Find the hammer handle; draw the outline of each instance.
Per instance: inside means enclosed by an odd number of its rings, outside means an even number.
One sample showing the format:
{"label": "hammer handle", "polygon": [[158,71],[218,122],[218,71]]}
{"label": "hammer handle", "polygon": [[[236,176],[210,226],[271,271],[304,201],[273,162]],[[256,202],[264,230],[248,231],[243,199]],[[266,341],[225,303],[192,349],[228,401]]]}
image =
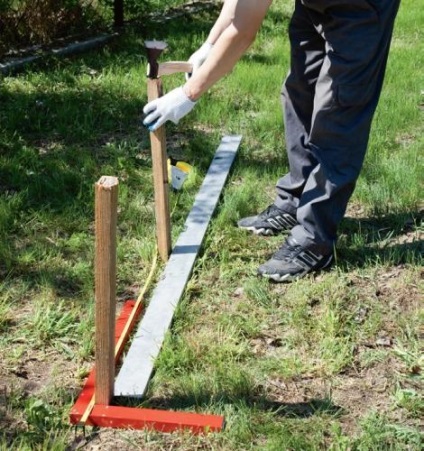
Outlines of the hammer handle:
{"label": "hammer handle", "polygon": [[[157,77],[164,75],[170,75],[176,73],[191,73],[193,68],[192,64],[184,61],[168,61],[170,62],[158,63],[158,70]],[[150,72],[150,68],[148,65],[147,74],[151,73]]]}
{"label": "hammer handle", "polygon": [[168,75],[181,72],[190,73],[192,72],[193,68],[192,64],[184,61],[168,61],[170,62],[159,63],[159,65],[158,76],[167,75]]}

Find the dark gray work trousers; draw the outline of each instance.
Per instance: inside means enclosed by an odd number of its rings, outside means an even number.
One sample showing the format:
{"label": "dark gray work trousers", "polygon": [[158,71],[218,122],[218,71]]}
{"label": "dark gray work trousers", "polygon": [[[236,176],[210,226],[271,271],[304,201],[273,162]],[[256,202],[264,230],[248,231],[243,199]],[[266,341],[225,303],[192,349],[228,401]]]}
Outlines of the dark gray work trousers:
{"label": "dark gray work trousers", "polygon": [[400,0],[296,0],[295,10],[289,26],[289,34],[291,45],[291,68],[283,87],[282,100],[284,112],[286,143],[290,172],[278,181],[275,205],[296,215],[298,223],[290,233],[301,245],[310,246],[324,254],[331,252],[336,241],[337,229],[342,219],[362,166],[368,142],[371,123],[381,91],[394,23]]}

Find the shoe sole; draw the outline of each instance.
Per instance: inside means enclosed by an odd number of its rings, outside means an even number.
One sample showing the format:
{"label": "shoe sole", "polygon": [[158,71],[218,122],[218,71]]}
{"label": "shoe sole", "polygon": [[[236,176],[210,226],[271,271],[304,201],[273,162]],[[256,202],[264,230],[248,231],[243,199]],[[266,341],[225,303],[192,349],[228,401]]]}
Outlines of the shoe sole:
{"label": "shoe sole", "polygon": [[289,230],[285,230],[275,231],[273,229],[267,228],[260,228],[250,227],[238,226],[238,228],[249,231],[256,235],[267,236],[274,236],[278,234],[289,233]]}
{"label": "shoe sole", "polygon": [[286,274],[282,275],[278,273],[270,274],[263,273],[258,275],[274,281],[275,282],[291,282],[302,278],[306,275],[312,273],[316,273],[328,269],[331,265],[333,261],[333,257],[331,257],[321,268],[314,269],[293,275],[291,274]]}
{"label": "shoe sole", "polygon": [[263,228],[247,227],[238,227],[241,228],[241,229],[249,231],[256,235],[267,236],[272,236],[274,235],[274,231],[271,229]]}
{"label": "shoe sole", "polygon": [[291,282],[300,278],[301,278],[308,273],[305,273],[299,274],[292,276],[294,275],[289,274],[281,275],[277,273],[273,274],[261,274],[259,275],[270,280],[272,280],[275,282]]}

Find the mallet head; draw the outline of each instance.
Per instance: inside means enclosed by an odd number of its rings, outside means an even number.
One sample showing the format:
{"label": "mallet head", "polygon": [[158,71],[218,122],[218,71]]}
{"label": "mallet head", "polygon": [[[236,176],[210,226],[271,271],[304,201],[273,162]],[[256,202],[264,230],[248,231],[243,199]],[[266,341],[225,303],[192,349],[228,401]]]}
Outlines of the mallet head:
{"label": "mallet head", "polygon": [[151,41],[145,41],[145,46],[147,54],[148,64],[149,63],[147,76],[150,78],[158,78],[158,72],[159,66],[158,59],[161,54],[167,46],[167,43],[163,41],[149,40]]}

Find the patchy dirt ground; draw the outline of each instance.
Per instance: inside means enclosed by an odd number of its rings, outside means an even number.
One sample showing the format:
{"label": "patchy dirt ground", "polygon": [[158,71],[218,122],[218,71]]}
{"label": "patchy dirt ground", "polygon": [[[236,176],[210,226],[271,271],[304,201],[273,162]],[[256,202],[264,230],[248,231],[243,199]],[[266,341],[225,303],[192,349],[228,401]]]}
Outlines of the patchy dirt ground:
{"label": "patchy dirt ground", "polygon": [[[262,398],[266,399],[270,406],[282,406],[286,416],[307,417],[320,412],[326,412],[336,416],[345,434],[350,435],[357,433],[359,424],[365,413],[373,409],[384,414],[393,422],[419,429],[424,427],[423,415],[415,415],[394,401],[396,389],[411,389],[423,396],[422,378],[423,374],[422,357],[414,360],[411,350],[403,349],[401,336],[405,331],[404,318],[422,314],[423,303],[424,269],[412,269],[406,262],[395,266],[381,267],[366,275],[360,271],[352,271],[349,275],[349,286],[356,291],[359,298],[368,300],[378,305],[383,315],[382,324],[377,334],[370,340],[355,343],[355,363],[338,374],[330,376],[311,375],[289,378],[270,377],[260,389]],[[0,425],[3,431],[12,431],[15,438],[29,429],[20,406],[30,399],[52,393],[52,402],[66,422],[68,407],[78,394],[88,368],[81,368],[73,358],[54,348],[43,350],[25,349],[25,340],[19,337],[19,319],[32,314],[31,304],[27,303],[16,318],[11,319],[14,340],[7,349],[2,349],[2,357],[0,361]],[[80,430],[69,435],[68,445],[70,449],[105,450],[120,449],[142,449],[146,437],[145,433],[105,430],[90,432],[85,435]],[[424,240],[424,233],[414,218],[407,220],[401,233],[387,238],[384,245],[391,246],[414,244],[422,247]],[[281,345],[281,337],[259,337],[250,341],[251,348],[256,355],[272,355]],[[154,438],[149,439],[148,449],[163,449],[164,443],[168,443],[168,449],[178,449],[182,437],[170,435],[162,438],[157,444]],[[362,307],[356,311],[355,321],[360,325],[365,321],[370,312],[368,307]],[[424,327],[413,338],[422,354],[424,334]],[[348,213],[354,221],[364,213],[353,207]],[[200,449],[206,444],[200,439],[189,449]],[[243,296],[243,289],[236,289],[235,296]],[[372,224],[370,230],[380,227]]]}
{"label": "patchy dirt ground", "polygon": [[[403,316],[418,315],[422,308],[423,294],[424,268],[415,273],[419,278],[412,279],[411,270],[405,263],[401,265],[377,269],[372,279],[353,272],[350,278],[350,284],[358,293],[358,297],[375,300],[385,314],[383,325],[373,340],[356,343],[354,365],[339,374],[329,377],[309,376],[285,379],[270,377],[261,390],[269,402],[284,407],[288,416],[307,417],[321,410],[336,415],[345,434],[356,434],[361,417],[372,408],[385,415],[396,423],[418,428],[424,428],[423,418],[411,416],[408,410],[395,405],[393,397],[397,387],[411,388],[423,394],[423,387],[410,376],[421,375],[424,370],[419,364],[412,365],[398,356],[394,350],[399,344],[399,335]],[[64,358],[64,354],[50,348],[49,352],[29,350],[21,352],[17,358],[2,358],[0,364],[0,424],[3,430],[21,431],[27,430],[27,425],[21,413],[13,407],[21,400],[44,394],[48,391],[59,393],[64,398],[58,403],[67,403],[77,396],[86,370],[78,367],[71,358]],[[101,450],[106,449],[134,449],[143,443],[143,433],[102,430],[84,436],[81,431],[69,436],[69,449]],[[263,337],[252,340],[250,344],[255,353],[259,355],[271,354],[282,344],[278,337]],[[398,242],[405,243],[423,239],[422,234],[418,235],[416,230],[406,232],[394,238]],[[355,319],[361,324],[370,312],[365,308],[357,311]],[[180,438],[169,436],[169,448],[177,448]],[[147,449],[163,449],[163,441],[156,447],[153,440]],[[423,328],[416,338],[422,347],[424,335]],[[376,358],[371,360],[366,356],[373,350]],[[15,346],[22,344],[17,336]]]}
{"label": "patchy dirt ground", "polygon": [[[407,274],[409,270],[406,266],[401,266],[379,271],[372,282],[361,277],[352,276],[352,285],[360,292],[360,296],[370,297],[385,307],[387,312],[387,320],[373,340],[357,343],[355,350],[355,360],[353,366],[334,376],[328,377],[307,376],[287,379],[270,377],[261,389],[270,406],[274,405],[285,412],[286,416],[299,418],[312,416],[319,412],[324,412],[336,416],[344,434],[351,436],[358,433],[360,422],[366,414],[373,410],[385,415],[394,423],[409,427],[420,429],[424,428],[424,420],[395,403],[394,396],[397,388],[412,389],[424,395],[422,383],[409,376],[422,375],[424,369],[420,366],[410,366],[395,354],[394,350],[398,344],[399,324],[393,320],[400,315],[418,314],[422,307],[424,270],[419,273],[420,281],[404,285],[400,282],[408,279]],[[73,446],[83,446],[90,450],[111,449],[110,442],[122,449],[134,449],[144,441],[135,433],[125,433],[117,431],[101,431],[97,434],[86,439],[80,438],[73,442]],[[280,340],[270,337],[251,340],[251,345],[259,355],[272,354],[281,344]],[[178,449],[178,437],[168,437],[170,448]],[[368,311],[358,311],[357,321],[363,321]],[[163,443],[156,446],[153,441],[148,449],[162,449]],[[376,357],[374,362],[367,357],[371,350]],[[422,342],[424,335],[424,328],[417,339]]]}

